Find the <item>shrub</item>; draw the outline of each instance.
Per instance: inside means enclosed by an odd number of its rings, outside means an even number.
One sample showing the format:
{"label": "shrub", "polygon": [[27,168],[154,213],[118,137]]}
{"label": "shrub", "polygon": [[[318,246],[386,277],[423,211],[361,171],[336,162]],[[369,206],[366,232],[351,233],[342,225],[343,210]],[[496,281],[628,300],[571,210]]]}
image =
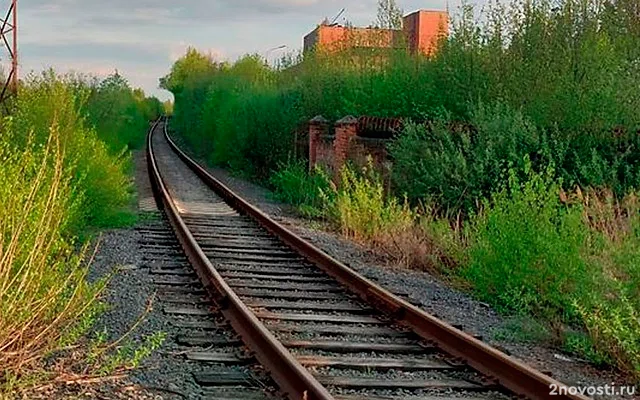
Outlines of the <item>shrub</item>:
{"label": "shrub", "polygon": [[113,154],[95,131],[86,125],[84,108],[89,91],[86,84],[74,77],[61,78],[50,71],[39,77],[31,76],[25,80],[11,117],[3,118],[0,139],[0,217],[0,365],[0,396],[32,380],[40,360],[53,351],[69,345],[87,331],[100,308],[95,300],[104,283],[89,284],[85,281],[87,258],[86,246],[78,245],[78,236],[85,236],[90,228],[122,223],[121,215],[130,215],[124,208],[129,205],[131,185],[130,178],[125,172],[128,161],[128,154]]}
{"label": "shrub", "polygon": [[579,209],[567,209],[558,196],[560,187],[558,182],[554,181],[551,168],[541,175],[530,170],[530,164],[526,164],[527,180],[521,182],[514,170],[510,170],[508,182],[484,204],[484,209],[472,218],[469,229],[472,244],[469,250],[470,264],[462,268],[462,275],[472,283],[477,293],[483,300],[491,302],[503,310],[529,313],[551,321],[571,309],[572,295],[580,296],[589,285],[584,281],[589,278],[586,264],[582,258],[582,251],[587,238],[582,222],[582,215]]}
{"label": "shrub", "polygon": [[328,175],[319,168],[309,174],[305,163],[292,161],[282,166],[279,170],[274,173],[270,179],[270,184],[274,187],[276,196],[280,200],[297,207],[302,214],[309,217],[318,217],[322,216],[324,204],[324,200],[323,193],[329,193],[330,187],[330,181]]}
{"label": "shrub", "polygon": [[131,179],[126,172],[130,161],[125,149],[121,149],[119,155],[110,153],[105,143],[100,140],[95,130],[86,125],[82,109],[88,94],[87,90],[73,81],[64,81],[50,72],[40,77],[30,77],[26,86],[21,92],[14,118],[15,130],[7,134],[6,139],[18,144],[24,144],[31,140],[36,144],[43,144],[49,139],[51,127],[55,120],[56,136],[65,152],[65,169],[73,176],[74,195],[79,203],[79,212],[74,216],[75,220],[70,222],[74,227],[74,234],[81,233],[86,227],[97,227],[116,226],[132,218],[126,210],[132,196],[132,186]]}
{"label": "shrub", "polygon": [[[628,199],[625,207],[616,206],[614,202],[604,202],[594,195],[584,196],[578,191],[577,199],[569,199],[553,176],[553,169],[548,169],[543,173],[532,172],[529,162],[525,160],[526,180],[521,180],[513,170],[509,174],[508,183],[485,202],[482,210],[472,217],[466,232],[470,244],[467,252],[468,264],[461,267],[459,273],[472,285],[475,292],[480,298],[505,311],[532,315],[556,327],[571,349],[598,362],[613,362],[625,370],[637,374],[640,360],[640,329],[638,291],[638,216],[636,203]],[[588,332],[590,340],[581,339],[563,326],[573,327]]]}
{"label": "shrub", "polygon": [[512,165],[518,170],[522,169],[523,156],[535,156],[543,151],[542,140],[543,135],[521,112],[512,110],[500,103],[493,107],[477,106],[473,112],[471,126],[462,126],[452,131],[454,125],[449,116],[444,116],[428,124],[408,124],[401,136],[389,147],[394,160],[394,177],[399,191],[406,193],[415,201],[429,197],[445,208],[468,210],[475,207],[478,199],[485,197],[497,189],[502,177],[502,172],[508,165]]}
{"label": "shrub", "polygon": [[387,196],[380,178],[371,167],[371,161],[369,166],[358,172],[348,166],[341,171],[339,187],[335,189],[335,196],[326,205],[330,218],[336,222],[343,235],[364,242],[371,242],[378,236],[384,232],[391,234],[396,231],[413,225],[414,213],[406,203],[400,203],[393,197]]}
{"label": "shrub", "polygon": [[94,82],[90,87],[84,89],[88,91],[86,102],[83,104],[87,116],[88,122],[95,127],[99,138],[105,143],[112,154],[118,154],[127,149],[139,149],[143,146],[145,137],[144,133],[148,130],[148,123],[161,115],[163,111],[163,104],[157,98],[147,98],[142,90],[131,88],[126,80],[116,72],[98,83]]}
{"label": "shrub", "polygon": [[516,171],[524,171],[523,159],[528,156],[534,170],[541,170],[550,163],[556,166],[554,172],[567,190],[578,185],[585,187],[610,187],[618,197],[640,184],[640,164],[636,161],[639,136],[625,133],[613,138],[610,133],[585,132],[578,135],[571,132],[563,132],[555,128],[538,128],[522,111],[514,110],[500,102],[492,106],[477,105],[472,109],[469,126],[454,122],[449,114],[437,118],[433,121],[425,124],[408,123],[402,133],[389,147],[394,163],[393,176],[398,192],[407,194],[413,203],[426,198],[431,199],[446,209],[467,211],[476,209],[479,200],[498,190],[503,180],[502,173],[509,165]]}
{"label": "shrub", "polygon": [[[0,373],[0,394],[13,379],[20,377],[33,367],[33,363],[55,348],[66,331],[72,330],[78,319],[91,305],[100,286],[89,286],[84,279],[86,271],[82,260],[84,251],[74,256],[73,244],[65,234],[70,228],[70,221],[81,206],[80,197],[73,194],[73,181],[65,170],[65,156],[58,138],[58,127],[55,119],[51,124],[50,136],[43,147],[32,142],[22,149],[16,149],[3,140],[0,146],[0,200],[4,207],[0,208],[0,299],[0,362],[3,367]],[[5,129],[15,129],[10,123],[4,122]]]}

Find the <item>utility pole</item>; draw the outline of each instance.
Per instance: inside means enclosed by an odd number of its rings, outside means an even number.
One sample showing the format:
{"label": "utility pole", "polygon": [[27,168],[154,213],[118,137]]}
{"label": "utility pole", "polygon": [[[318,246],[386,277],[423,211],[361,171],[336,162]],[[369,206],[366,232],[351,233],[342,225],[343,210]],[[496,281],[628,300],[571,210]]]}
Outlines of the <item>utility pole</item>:
{"label": "utility pole", "polygon": [[2,84],[2,90],[0,93],[0,103],[4,103],[7,98],[17,95],[18,89],[18,39],[17,4],[17,0],[10,0],[10,4],[5,16],[2,20],[0,17],[0,38],[2,41],[0,48],[4,46],[9,55],[11,63],[11,68],[9,74],[6,79]]}

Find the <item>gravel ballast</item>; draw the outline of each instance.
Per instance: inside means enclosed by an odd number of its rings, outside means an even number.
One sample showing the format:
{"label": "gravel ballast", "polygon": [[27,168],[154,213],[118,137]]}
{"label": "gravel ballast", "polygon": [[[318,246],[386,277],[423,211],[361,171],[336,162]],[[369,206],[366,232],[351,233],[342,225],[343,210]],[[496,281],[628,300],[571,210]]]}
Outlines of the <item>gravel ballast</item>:
{"label": "gravel ballast", "polygon": [[136,171],[135,175],[139,202],[140,220],[135,228],[113,230],[105,233],[99,240],[94,262],[90,266],[88,280],[94,280],[111,276],[101,300],[108,304],[108,310],[101,315],[93,329],[98,332],[104,331],[108,333],[109,340],[117,340],[127,334],[125,340],[138,344],[142,343],[146,337],[161,332],[167,336],[160,348],[143,361],[141,367],[130,372],[128,380],[124,384],[136,386],[156,398],[169,399],[195,398],[189,394],[199,393],[199,388],[192,379],[190,366],[179,358],[172,355],[175,350],[175,342],[171,339],[181,332],[171,324],[171,318],[163,312],[149,270],[149,264],[140,245],[143,234],[139,229],[163,223],[159,213],[150,213],[155,207],[150,186],[148,182],[144,152],[137,152],[134,156]]}

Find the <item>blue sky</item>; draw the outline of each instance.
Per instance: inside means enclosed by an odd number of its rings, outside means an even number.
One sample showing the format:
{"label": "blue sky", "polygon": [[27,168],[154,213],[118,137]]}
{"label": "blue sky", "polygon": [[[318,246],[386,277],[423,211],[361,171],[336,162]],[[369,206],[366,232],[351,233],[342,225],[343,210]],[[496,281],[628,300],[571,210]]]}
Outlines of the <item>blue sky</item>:
{"label": "blue sky", "polygon": [[[303,36],[310,31],[325,17],[333,18],[342,8],[346,8],[345,18],[357,25],[367,25],[375,20],[377,0],[371,0],[194,0],[19,0],[19,36],[21,74],[53,67],[59,72],[76,71],[103,76],[112,72],[116,69],[129,80],[131,84],[163,99],[170,98],[170,94],[158,88],[158,78],[166,74],[175,60],[182,55],[189,45],[211,53],[217,58],[233,60],[245,53],[265,53],[268,49],[285,44],[288,52],[301,49]],[[398,4],[407,12],[423,9],[446,9],[447,3],[452,12],[456,11],[460,0],[399,0]],[[282,56],[282,51],[270,52],[272,57]]]}

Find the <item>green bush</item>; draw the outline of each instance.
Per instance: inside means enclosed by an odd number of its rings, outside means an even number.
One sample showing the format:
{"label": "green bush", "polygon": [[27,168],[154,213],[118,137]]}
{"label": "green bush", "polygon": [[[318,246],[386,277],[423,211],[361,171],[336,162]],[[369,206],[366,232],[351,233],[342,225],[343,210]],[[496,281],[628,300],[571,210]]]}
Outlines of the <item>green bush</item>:
{"label": "green bush", "polygon": [[99,308],[95,301],[105,282],[92,285],[86,282],[86,245],[78,249],[77,237],[86,233],[88,228],[118,224],[125,207],[129,205],[131,182],[125,171],[128,159],[125,154],[113,155],[97,133],[85,123],[85,108],[89,87],[74,77],[61,78],[50,71],[39,77],[29,76],[22,87],[11,117],[3,118],[0,139],[0,216],[0,329],[0,363],[3,367],[0,373],[0,395],[12,393],[26,382],[46,378],[37,362],[51,352],[68,345],[86,331]]}
{"label": "green bush", "polygon": [[82,109],[87,99],[88,91],[73,80],[64,81],[50,72],[39,78],[31,77],[21,92],[13,118],[14,131],[5,134],[4,138],[19,146],[25,145],[31,141],[38,145],[44,145],[51,134],[50,130],[55,128],[57,138],[67,155],[64,160],[66,170],[72,177],[73,192],[79,203],[79,211],[70,222],[73,226],[73,233],[78,234],[88,227],[116,226],[130,219],[130,213],[125,210],[129,205],[132,197],[132,182],[127,172],[129,161],[128,155],[121,150],[119,154],[112,154],[105,143],[99,139],[96,131],[86,124]]}
{"label": "green bush", "polygon": [[[88,285],[84,279],[86,272],[82,258],[74,253],[73,243],[67,234],[71,228],[69,220],[81,208],[73,194],[72,179],[64,168],[65,154],[57,137],[57,127],[54,119],[51,126],[51,135],[45,144],[30,143],[20,149],[9,143],[4,135],[0,141],[0,203],[4,204],[0,209],[0,272],[0,316],[0,362],[3,367],[0,373],[0,397],[5,393],[11,393],[13,385],[28,376],[34,362],[55,348],[66,331],[71,330],[84,311],[91,307],[96,293],[101,287]],[[16,127],[8,121],[3,121],[3,134],[16,133]]]}
{"label": "green bush", "polygon": [[365,242],[374,242],[382,236],[387,234],[391,235],[395,232],[412,226],[415,217],[413,212],[406,203],[402,204],[395,198],[386,194],[380,177],[372,168],[371,163],[360,172],[346,166],[340,173],[340,184],[335,190],[335,196],[326,202],[327,212],[331,219],[336,222],[343,235]]}
{"label": "green bush", "polygon": [[277,198],[282,201],[297,207],[303,215],[310,217],[319,217],[323,215],[323,210],[325,206],[325,198],[323,194],[327,195],[331,191],[329,176],[319,168],[310,174],[305,163],[297,162],[289,162],[274,173],[270,179],[270,183],[274,189]]}
{"label": "green bush", "polygon": [[610,187],[619,196],[640,185],[640,164],[637,159],[638,136],[626,134],[616,138],[595,133],[576,135],[556,129],[539,128],[521,112],[499,103],[493,106],[478,105],[472,109],[468,126],[452,121],[450,114],[442,116],[429,123],[409,123],[389,148],[394,161],[393,178],[399,193],[406,193],[413,203],[428,198],[447,209],[468,211],[476,208],[479,199],[485,198],[497,190],[502,183],[503,171],[510,166],[516,171],[524,171],[523,161],[526,156],[532,162],[534,170],[540,170],[550,163],[554,164],[556,177],[561,179],[566,190],[579,185],[583,187]]}
{"label": "green bush", "polygon": [[125,149],[139,149],[143,146],[149,121],[157,119],[163,112],[163,104],[155,97],[147,98],[142,90],[138,89],[133,90],[122,76],[116,72],[100,82],[94,82],[91,87],[84,89],[89,91],[87,101],[83,104],[89,123],[95,127],[99,137],[108,147],[112,154],[118,154]]}
{"label": "green bush", "polygon": [[582,250],[586,243],[587,233],[583,226],[581,209],[575,208],[567,209],[558,196],[560,187],[553,177],[553,171],[549,170],[543,174],[533,173],[527,163],[528,180],[521,182],[514,170],[510,170],[509,182],[493,195],[490,201],[485,202],[483,210],[472,217],[469,230],[472,237],[468,265],[462,267],[462,275],[472,283],[477,293],[483,300],[491,302],[503,310],[529,313],[548,320],[561,315],[572,308],[573,295],[580,296],[589,285],[584,279],[592,279],[587,272],[587,266],[582,257]]}
{"label": "green bush", "polygon": [[[640,303],[638,279],[639,275],[638,208],[627,208],[615,218],[615,206],[598,203],[597,197],[590,197],[582,203],[563,201],[564,193],[551,168],[542,173],[533,173],[529,161],[525,160],[526,179],[522,181],[512,169],[507,183],[486,202],[480,212],[471,218],[466,231],[469,246],[467,250],[468,264],[460,267],[459,272],[472,286],[477,296],[503,311],[532,315],[557,327],[567,326],[586,330],[589,335],[586,341],[568,330],[565,338],[568,347],[597,362],[613,362],[623,369],[636,374],[640,371]],[[594,204],[601,204],[607,215],[594,212]]]}

